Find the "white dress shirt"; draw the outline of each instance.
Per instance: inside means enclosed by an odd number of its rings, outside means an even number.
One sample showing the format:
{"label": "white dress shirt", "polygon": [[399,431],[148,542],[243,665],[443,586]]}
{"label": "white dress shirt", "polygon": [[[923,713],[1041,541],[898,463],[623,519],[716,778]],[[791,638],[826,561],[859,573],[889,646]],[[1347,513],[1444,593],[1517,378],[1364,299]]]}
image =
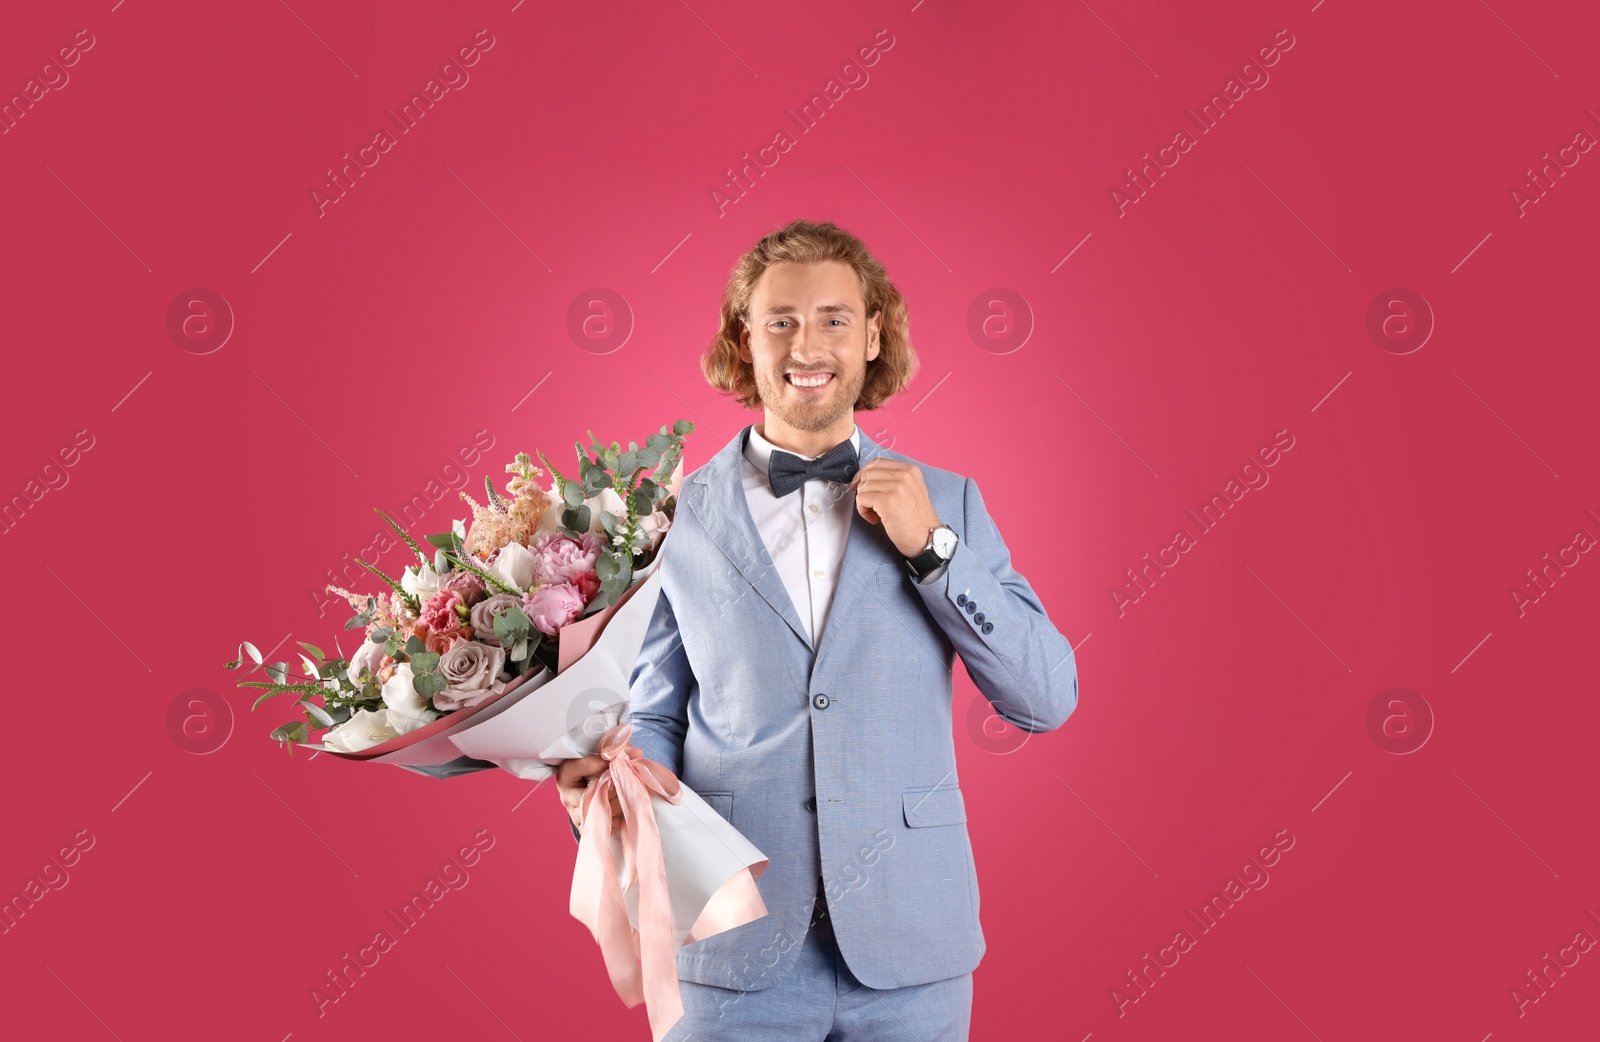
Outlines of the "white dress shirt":
{"label": "white dress shirt", "polygon": [[[767,463],[776,447],[761,434],[758,425],[752,425],[744,449],[743,482],[750,511],[770,555],[815,648],[826,622],[856,509],[854,491],[847,484],[818,479],[806,480],[798,490],[780,498],[772,494]],[[941,565],[922,580],[926,585],[938,580],[946,566]],[[860,428],[855,424],[850,439],[859,456]],[[817,458],[793,453],[805,460]]]}

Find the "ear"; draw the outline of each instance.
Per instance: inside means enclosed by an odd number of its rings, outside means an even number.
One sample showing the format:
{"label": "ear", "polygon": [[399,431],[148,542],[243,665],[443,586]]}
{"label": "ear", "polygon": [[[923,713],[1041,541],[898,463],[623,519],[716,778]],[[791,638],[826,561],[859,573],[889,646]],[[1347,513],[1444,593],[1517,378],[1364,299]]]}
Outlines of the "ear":
{"label": "ear", "polygon": [[869,321],[867,331],[867,339],[868,343],[866,357],[868,361],[874,360],[879,354],[881,350],[881,332],[882,314],[881,310],[874,313]]}
{"label": "ear", "polygon": [[749,345],[750,330],[747,324],[740,319],[739,326],[739,338],[738,355],[742,361],[753,364],[753,354]]}

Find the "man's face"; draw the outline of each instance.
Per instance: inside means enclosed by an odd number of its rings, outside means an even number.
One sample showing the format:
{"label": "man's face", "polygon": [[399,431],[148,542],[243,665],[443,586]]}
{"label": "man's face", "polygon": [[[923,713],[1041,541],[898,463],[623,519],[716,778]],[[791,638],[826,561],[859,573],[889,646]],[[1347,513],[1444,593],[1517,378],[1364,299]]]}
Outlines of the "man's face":
{"label": "man's face", "polygon": [[[780,263],[767,268],[751,297],[749,324],[741,332],[740,358],[752,363],[758,392],[767,415],[796,430],[823,431],[851,416],[864,382],[867,362],[879,355],[880,314],[867,318],[858,278],[849,264],[832,260],[814,264]],[[798,378],[809,383],[821,378],[819,386],[803,386],[794,382]]]}

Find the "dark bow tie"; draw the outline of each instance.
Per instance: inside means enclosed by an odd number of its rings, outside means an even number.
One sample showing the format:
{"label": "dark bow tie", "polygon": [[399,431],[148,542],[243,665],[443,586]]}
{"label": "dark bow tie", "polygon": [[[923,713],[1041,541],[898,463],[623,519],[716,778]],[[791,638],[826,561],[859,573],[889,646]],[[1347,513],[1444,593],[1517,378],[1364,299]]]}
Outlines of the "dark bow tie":
{"label": "dark bow tie", "polygon": [[859,468],[858,454],[852,441],[846,440],[816,459],[806,460],[795,454],[775,449],[771,454],[768,467],[769,482],[774,495],[780,498],[799,488],[808,480],[817,479],[848,483]]}

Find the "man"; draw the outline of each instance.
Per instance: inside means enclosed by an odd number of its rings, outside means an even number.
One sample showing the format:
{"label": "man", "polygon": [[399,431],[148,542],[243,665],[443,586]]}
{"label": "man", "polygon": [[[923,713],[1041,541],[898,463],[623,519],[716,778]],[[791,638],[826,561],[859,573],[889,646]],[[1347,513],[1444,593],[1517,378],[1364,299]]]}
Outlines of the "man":
{"label": "man", "polygon": [[[677,963],[685,1014],[662,1041],[823,1042],[966,1040],[974,971],[985,949],[976,876],[952,741],[952,664],[955,653],[1000,717],[1031,733],[1059,728],[1077,706],[1075,655],[1011,560],[973,480],[883,448],[856,427],[853,411],[875,409],[905,387],[918,364],[908,339],[905,300],[860,241],[832,224],[796,221],[762,239],[737,265],[722,299],[722,328],[701,359],[709,383],[764,414],[683,481],[674,524],[662,544],[662,591],[631,678],[632,741],[649,758],[669,767],[771,859],[758,885],[770,915],[679,949]],[[583,788],[607,765],[597,756],[562,763],[556,779],[575,831]]]}

